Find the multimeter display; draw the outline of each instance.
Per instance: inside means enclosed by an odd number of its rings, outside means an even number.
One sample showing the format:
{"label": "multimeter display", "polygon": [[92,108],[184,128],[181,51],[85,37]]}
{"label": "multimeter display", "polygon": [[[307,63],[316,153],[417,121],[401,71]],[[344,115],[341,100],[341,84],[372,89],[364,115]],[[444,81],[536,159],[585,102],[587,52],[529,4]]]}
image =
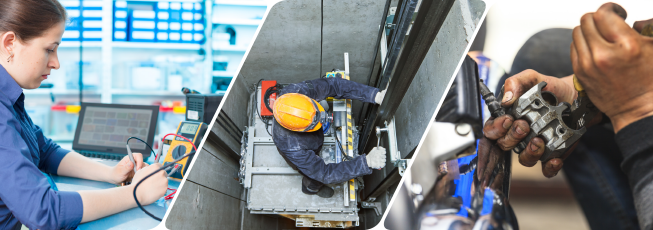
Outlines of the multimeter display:
{"label": "multimeter display", "polygon": [[169,149],[164,159],[164,164],[179,160],[174,167],[182,167],[173,173],[171,172],[174,168],[170,168],[169,175],[172,178],[179,179],[181,180],[186,173],[188,166],[193,158],[193,154],[186,158],[182,158],[194,150],[193,145],[198,146],[202,139],[202,136],[206,131],[208,125],[204,123],[188,121],[181,121],[175,133],[188,139],[186,139],[179,137],[175,137],[175,139],[171,140]]}
{"label": "multimeter display", "polygon": [[185,134],[195,134],[199,126],[199,124],[186,124],[182,126],[180,130],[180,133]]}

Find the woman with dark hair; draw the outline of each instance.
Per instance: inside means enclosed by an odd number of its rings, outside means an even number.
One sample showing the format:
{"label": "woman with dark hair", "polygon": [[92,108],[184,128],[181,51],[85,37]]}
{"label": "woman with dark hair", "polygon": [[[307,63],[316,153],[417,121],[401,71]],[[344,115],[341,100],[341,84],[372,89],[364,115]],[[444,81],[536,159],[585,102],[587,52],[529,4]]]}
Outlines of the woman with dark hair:
{"label": "woman with dark hair", "polygon": [[[31,229],[75,229],[79,223],[93,220],[135,207],[136,203],[132,197],[133,185],[147,175],[161,166],[157,164],[148,167],[143,161],[142,154],[134,154],[138,171],[134,174],[132,162],[125,158],[116,166],[110,167],[82,156],[72,151],[62,149],[50,139],[46,137],[38,126],[34,125],[25,110],[23,89],[33,89],[39,87],[42,81],[48,78],[51,71],[59,68],[57,52],[64,31],[66,18],[65,10],[57,0],[0,0],[0,139],[0,158],[4,164],[0,168],[0,229],[20,229],[22,224]],[[118,184],[133,177],[132,185],[102,190],[72,192],[56,191],[52,189],[45,173],[101,181]],[[143,183],[137,193],[140,202],[145,205],[153,203],[165,194],[167,187],[166,174],[162,171]]]}

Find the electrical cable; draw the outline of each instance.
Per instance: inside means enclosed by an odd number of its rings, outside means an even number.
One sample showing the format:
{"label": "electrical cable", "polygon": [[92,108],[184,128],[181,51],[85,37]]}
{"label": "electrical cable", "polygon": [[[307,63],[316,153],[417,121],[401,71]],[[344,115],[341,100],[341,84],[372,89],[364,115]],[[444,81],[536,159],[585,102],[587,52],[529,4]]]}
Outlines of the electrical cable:
{"label": "electrical cable", "polygon": [[342,153],[342,158],[345,158],[341,160],[345,161],[349,161],[354,159],[353,158],[347,155],[346,154],[342,146],[342,144],[339,139],[337,133],[334,133],[335,138],[338,143],[338,145]]}
{"label": "electrical cable", "polygon": [[264,103],[267,109],[272,112],[274,110],[270,107],[269,103],[269,99],[271,95],[276,93],[278,95],[280,90],[284,87],[283,86],[279,84],[276,84],[276,85],[267,89],[264,95],[263,100]]}
{"label": "electrical cable", "polygon": [[324,129],[322,130],[324,130],[323,133],[326,134],[329,130],[331,122],[327,122]]}
{"label": "electrical cable", "polygon": [[152,154],[156,156],[156,154],[152,147],[146,142],[143,140],[137,137],[131,137],[127,139],[127,145],[128,145],[130,140],[132,139],[136,139],[140,141],[146,145],[150,150],[152,153]]}
{"label": "electrical cable", "polygon": [[138,200],[136,193],[138,188],[142,182],[146,180],[155,174],[170,167],[175,165],[178,162],[189,156],[193,155],[197,152],[197,148],[194,143],[187,138],[177,134],[168,134],[174,136],[179,137],[189,142],[192,146],[195,151],[192,151],[175,160],[175,161],[171,162],[166,165],[164,165],[155,171],[146,176],[135,185],[133,192],[133,196],[136,203],[139,208],[145,213],[149,216],[158,221],[162,221],[162,219],[157,217],[145,209],[144,208]]}
{"label": "electrical cable", "polygon": [[174,189],[168,188],[168,190],[172,190],[173,192],[170,194],[164,197],[165,200],[169,200],[173,198],[177,191],[177,189]]}
{"label": "electrical cable", "polygon": [[[171,133],[168,134],[164,135],[164,136],[161,140],[161,145],[160,149],[162,149],[166,136],[167,137],[171,135],[175,135]],[[155,162],[159,162],[158,161],[159,154],[156,154],[155,157]]]}
{"label": "electrical cable", "polygon": [[[334,130],[334,135],[336,139],[337,143],[337,144],[339,147],[339,148],[343,154],[342,153],[343,157],[342,156],[341,160],[346,161],[350,161],[354,159],[353,157],[346,155],[343,148],[342,149],[342,144],[339,139],[337,133],[335,133],[336,131]],[[362,184],[358,178],[353,178],[357,181],[361,184]]]}

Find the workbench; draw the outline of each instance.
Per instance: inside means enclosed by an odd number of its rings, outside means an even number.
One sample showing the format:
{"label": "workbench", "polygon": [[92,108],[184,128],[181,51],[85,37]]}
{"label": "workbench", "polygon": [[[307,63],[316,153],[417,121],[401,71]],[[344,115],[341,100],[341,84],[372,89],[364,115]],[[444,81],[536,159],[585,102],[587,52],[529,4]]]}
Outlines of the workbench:
{"label": "workbench", "polygon": [[[160,222],[152,218],[137,207],[93,221],[81,224],[78,227],[79,230],[90,229],[151,229],[157,226]],[[55,183],[59,191],[69,191],[92,190],[106,189],[115,187],[116,185],[104,182],[95,181],[69,177],[52,175],[52,179]],[[154,203],[143,207],[157,217],[162,219],[172,200],[166,201],[162,197]],[[179,187],[180,182],[173,179],[169,179],[168,187],[174,189]],[[114,166],[119,162],[114,160],[102,160],[96,159],[101,163],[111,166]],[[149,164],[153,163],[152,157],[145,161]],[[174,191],[168,190],[166,196]]]}

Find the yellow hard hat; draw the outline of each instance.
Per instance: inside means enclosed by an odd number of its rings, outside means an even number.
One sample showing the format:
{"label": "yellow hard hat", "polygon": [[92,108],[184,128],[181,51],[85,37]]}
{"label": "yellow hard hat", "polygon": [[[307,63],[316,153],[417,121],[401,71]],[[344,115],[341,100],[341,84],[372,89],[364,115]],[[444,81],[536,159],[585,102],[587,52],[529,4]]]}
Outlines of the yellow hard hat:
{"label": "yellow hard hat", "polygon": [[328,116],[323,107],[316,101],[303,94],[293,93],[287,93],[278,98],[275,102],[273,108],[273,113],[276,120],[279,124],[288,130],[302,132],[311,132],[319,130],[321,128],[322,124],[326,122]]}

